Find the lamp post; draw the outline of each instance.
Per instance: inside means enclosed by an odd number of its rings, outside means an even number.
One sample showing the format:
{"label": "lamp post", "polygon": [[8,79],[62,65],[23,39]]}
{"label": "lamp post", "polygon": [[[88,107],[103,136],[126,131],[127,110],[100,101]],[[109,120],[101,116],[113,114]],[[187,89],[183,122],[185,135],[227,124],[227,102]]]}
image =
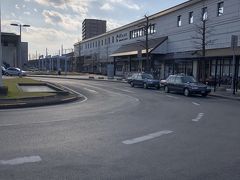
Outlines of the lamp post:
{"label": "lamp post", "polygon": [[20,33],[20,49],[19,54],[20,66],[22,66],[22,52],[21,41],[22,43],[21,37],[22,31],[22,27],[25,27],[26,28],[31,26],[26,24],[21,25],[23,24],[19,24],[13,23],[9,25],[14,26],[18,26],[20,30],[19,29]]}
{"label": "lamp post", "polygon": [[[2,49],[1,36],[1,0],[0,2],[0,64],[2,67]],[[2,78],[2,68],[1,66],[0,79],[0,89],[3,85]]]}

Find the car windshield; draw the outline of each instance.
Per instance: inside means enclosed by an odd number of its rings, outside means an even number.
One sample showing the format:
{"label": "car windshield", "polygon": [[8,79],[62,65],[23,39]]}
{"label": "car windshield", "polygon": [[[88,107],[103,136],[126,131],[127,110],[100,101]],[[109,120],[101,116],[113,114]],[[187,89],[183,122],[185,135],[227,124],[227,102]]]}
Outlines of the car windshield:
{"label": "car windshield", "polygon": [[144,79],[153,79],[153,76],[150,74],[143,74],[142,77]]}
{"label": "car windshield", "polygon": [[196,83],[197,81],[191,76],[186,76],[181,78],[183,83]]}

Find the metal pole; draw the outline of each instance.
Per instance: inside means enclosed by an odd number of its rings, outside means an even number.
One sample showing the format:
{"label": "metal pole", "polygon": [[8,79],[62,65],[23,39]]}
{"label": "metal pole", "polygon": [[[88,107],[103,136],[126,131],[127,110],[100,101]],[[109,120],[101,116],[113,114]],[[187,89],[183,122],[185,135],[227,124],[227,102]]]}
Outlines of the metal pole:
{"label": "metal pole", "polygon": [[[0,64],[2,67],[2,49],[1,36],[2,35],[1,32],[1,0],[0,2]],[[0,78],[0,87],[4,86],[3,85],[2,76],[2,69],[1,67]]]}
{"label": "metal pole", "polygon": [[146,32],[145,36],[146,34],[146,70],[149,71],[150,71],[150,67],[149,56],[148,41],[148,36],[149,22],[149,17],[145,15],[147,23],[146,21],[145,34]]}

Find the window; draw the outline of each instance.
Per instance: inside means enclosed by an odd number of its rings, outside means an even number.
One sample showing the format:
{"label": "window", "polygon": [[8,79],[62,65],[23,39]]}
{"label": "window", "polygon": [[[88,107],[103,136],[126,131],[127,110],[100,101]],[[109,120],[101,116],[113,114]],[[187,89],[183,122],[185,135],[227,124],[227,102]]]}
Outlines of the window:
{"label": "window", "polygon": [[203,7],[205,8],[202,8],[202,20],[205,20],[203,21],[207,20],[208,16],[207,18],[207,7]]}
{"label": "window", "polygon": [[[130,31],[129,35],[130,33],[130,39],[132,39],[140,37],[145,36],[145,27],[137,29]],[[156,32],[155,25],[156,24],[150,24],[148,28],[148,34],[154,34]]]}
{"label": "window", "polygon": [[102,44],[103,47],[103,39],[101,44]]}
{"label": "window", "polygon": [[177,21],[178,19],[177,24],[179,28],[182,24],[181,17],[181,16],[182,15],[178,16]]}
{"label": "window", "polygon": [[218,12],[217,16],[219,16],[223,15],[224,7],[224,2],[220,2],[219,4],[218,2]]}
{"label": "window", "polygon": [[189,12],[189,24],[192,24],[193,22],[193,12]]}
{"label": "window", "polygon": [[114,43],[114,36],[112,36],[112,43]]}

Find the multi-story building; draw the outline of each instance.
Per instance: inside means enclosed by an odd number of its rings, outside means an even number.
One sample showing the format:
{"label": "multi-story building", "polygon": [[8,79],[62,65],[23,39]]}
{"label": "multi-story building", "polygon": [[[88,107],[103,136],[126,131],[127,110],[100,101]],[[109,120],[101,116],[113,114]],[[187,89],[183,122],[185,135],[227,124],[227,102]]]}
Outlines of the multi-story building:
{"label": "multi-story building", "polygon": [[[1,41],[2,45],[2,54],[3,64],[7,66],[18,67],[22,68],[27,64],[28,58],[28,43],[26,42],[20,42],[20,36],[12,33],[1,33],[2,35]],[[20,57],[21,54],[21,59]]]}
{"label": "multi-story building", "polygon": [[106,22],[105,20],[91,19],[85,19],[82,24],[82,38],[83,40],[94,37],[95,36],[100,35],[106,33]]}
{"label": "multi-story building", "polygon": [[191,74],[201,80],[215,76],[228,79],[233,75],[233,52],[236,56],[236,67],[239,67],[239,57],[240,53],[239,40],[235,43],[235,51],[231,47],[231,42],[233,34],[238,37],[240,34],[240,0],[191,0],[176,6],[152,15],[147,18],[144,18],[95,37],[87,39],[75,44],[75,57],[80,57],[83,66],[82,70],[93,72],[106,73],[106,64],[114,64],[116,75],[123,75],[127,73],[146,69],[146,61],[148,54],[152,70],[158,74],[159,78],[166,78],[169,74],[180,73]]}

